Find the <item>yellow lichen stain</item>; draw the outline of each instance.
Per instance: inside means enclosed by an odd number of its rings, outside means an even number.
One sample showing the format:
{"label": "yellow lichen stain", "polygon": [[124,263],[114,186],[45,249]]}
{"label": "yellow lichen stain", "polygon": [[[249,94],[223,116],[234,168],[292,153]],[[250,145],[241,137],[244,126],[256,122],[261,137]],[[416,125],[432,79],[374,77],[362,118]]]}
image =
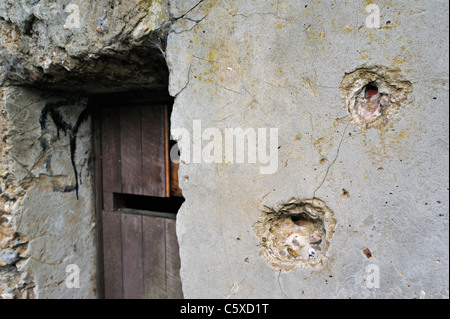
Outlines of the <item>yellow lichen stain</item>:
{"label": "yellow lichen stain", "polygon": [[302,77],[302,81],[307,87],[308,85],[309,91],[310,93],[315,96],[316,92],[314,88],[315,85],[314,84],[309,77]]}
{"label": "yellow lichen stain", "polygon": [[207,53],[206,58],[210,63],[213,62],[217,62],[219,55],[217,51],[218,50],[212,49]]}
{"label": "yellow lichen stain", "polygon": [[198,45],[201,41],[201,39],[199,35],[195,35],[193,40],[194,44]]}
{"label": "yellow lichen stain", "polygon": [[406,60],[406,57],[397,57],[391,60],[391,66],[393,67],[397,67],[403,65]]}
{"label": "yellow lichen stain", "polygon": [[364,55],[357,58],[359,60],[365,60],[369,58],[369,55],[367,54]]}
{"label": "yellow lichen stain", "polygon": [[345,34],[348,34],[353,32],[355,30],[350,28],[345,28],[344,31]]}
{"label": "yellow lichen stain", "polygon": [[324,137],[322,137],[317,140],[313,142],[313,143],[317,150],[319,154],[321,154],[323,150],[323,145],[326,141]]}
{"label": "yellow lichen stain", "polygon": [[237,14],[239,12],[239,8],[235,8],[235,9],[230,11],[229,14],[233,16]]}

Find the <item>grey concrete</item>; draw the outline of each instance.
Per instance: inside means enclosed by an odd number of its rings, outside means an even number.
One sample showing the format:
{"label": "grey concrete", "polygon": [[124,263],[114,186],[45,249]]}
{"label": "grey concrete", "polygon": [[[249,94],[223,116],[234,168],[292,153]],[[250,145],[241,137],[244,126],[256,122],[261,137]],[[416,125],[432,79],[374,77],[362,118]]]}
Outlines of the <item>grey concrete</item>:
{"label": "grey concrete", "polygon": [[[279,159],[277,172],[272,175],[260,175],[258,164],[203,163],[183,163],[180,168],[180,179],[186,201],[179,215],[177,226],[181,252],[183,288],[186,298],[448,298],[448,1],[377,1],[381,15],[379,29],[366,28],[366,1],[209,1],[205,0],[185,16],[192,24],[176,23],[169,37],[167,53],[170,70],[170,93],[176,97],[171,129],[184,128],[193,133],[193,120],[201,120],[202,128],[215,127],[223,132],[227,128],[279,128]],[[265,205],[272,207],[291,198],[311,198],[315,196],[323,201],[333,211],[337,224],[328,252],[331,258],[320,270],[297,268],[289,273],[281,273],[267,264],[258,254],[258,241],[252,229]],[[397,70],[412,85],[411,104],[400,108],[379,128],[363,128],[354,124],[343,102],[339,86],[345,74],[366,66],[382,66]],[[379,267],[380,288],[370,288],[372,268]],[[364,249],[369,249],[373,257],[366,257]]]}
{"label": "grey concrete", "polygon": [[[188,298],[448,298],[449,125],[448,94],[448,1],[377,1],[380,12],[380,28],[370,28],[366,25],[368,1],[293,1],[213,0],[127,1],[111,8],[110,1],[73,1],[80,6],[80,29],[66,24],[68,1],[4,1],[0,3],[0,252],[0,297],[5,298],[94,298],[96,290],[95,238],[92,182],[90,118],[83,122],[77,133],[77,150],[74,157],[80,184],[77,197],[74,187],[76,180],[70,156],[70,135],[57,128],[49,116],[44,128],[41,115],[47,103],[67,99],[58,109],[63,119],[73,127],[87,103],[79,94],[89,92],[115,92],[141,88],[155,89],[167,86],[165,60],[170,71],[169,90],[175,99],[171,133],[181,143],[182,155],[179,177],[186,201],[177,218],[184,295]],[[259,255],[263,239],[253,231],[264,210],[276,208],[292,199],[307,200],[317,197],[333,212],[333,235],[327,238],[326,258],[316,267],[297,267],[281,272]],[[197,134],[225,136],[227,128],[278,130],[276,145],[259,139],[258,156],[261,150],[272,151],[277,165],[273,174],[261,174],[267,163],[237,163],[223,152],[214,163],[196,162],[199,146],[207,147],[203,159],[208,159],[212,146],[223,145],[194,141]],[[384,107],[375,122],[350,116],[353,101],[364,115],[363,83],[346,82],[350,73],[360,70],[382,70],[386,75],[361,73],[363,80],[379,83]],[[73,264],[80,266],[81,289],[68,289],[66,267]],[[49,92],[49,88],[61,90],[65,94]],[[375,278],[379,270],[379,288]],[[32,89],[16,86],[29,85]]]}

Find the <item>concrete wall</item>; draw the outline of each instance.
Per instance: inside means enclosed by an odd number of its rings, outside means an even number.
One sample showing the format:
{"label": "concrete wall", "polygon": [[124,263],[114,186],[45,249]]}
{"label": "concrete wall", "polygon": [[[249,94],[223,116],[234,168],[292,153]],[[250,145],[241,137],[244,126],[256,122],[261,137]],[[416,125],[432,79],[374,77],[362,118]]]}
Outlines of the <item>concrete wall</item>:
{"label": "concrete wall", "polygon": [[[448,169],[448,1],[378,1],[375,8],[370,1],[293,1],[214,0],[128,1],[113,6],[111,1],[74,1],[80,10],[80,28],[66,25],[68,1],[24,1],[3,1],[0,5],[0,189],[0,291],[2,298],[95,298],[95,242],[91,156],[90,118],[85,116],[86,99],[79,97],[86,92],[114,92],[132,89],[159,89],[166,85],[163,64],[165,58],[170,71],[169,90],[175,99],[171,133],[180,143],[182,155],[179,178],[186,200],[178,216],[177,230],[180,247],[184,296],[188,298],[448,298],[448,194],[449,186]],[[66,267],[73,263],[80,267],[81,289],[66,289]],[[241,128],[253,142],[241,150],[228,140],[230,131]],[[366,99],[368,84],[378,86],[375,98]],[[380,25],[375,27],[378,8]]]}
{"label": "concrete wall", "polygon": [[[375,12],[365,12],[371,1],[212,1],[204,0],[174,25],[168,41],[167,57],[171,72],[170,91],[176,98],[172,122],[173,135],[183,143],[180,179],[186,201],[179,214],[178,223],[184,293],[187,298],[440,298],[448,295],[448,1],[376,1],[380,12],[380,28],[369,28],[366,19]],[[272,237],[263,240],[253,228],[267,210],[280,213],[281,207],[292,199],[299,202],[318,197],[334,214],[336,225],[329,230],[333,233],[317,267],[311,267],[300,262],[292,269],[271,266],[264,257],[264,249]],[[277,171],[273,174],[261,175],[261,162],[240,164],[226,159],[224,142],[217,135],[225,136],[226,128],[278,128]],[[350,115],[358,95],[370,81],[375,81],[388,104],[382,116],[366,126]],[[217,161],[196,163],[192,156],[199,145],[206,148],[206,154],[219,153]],[[208,128],[202,144],[193,138]],[[210,140],[222,146],[213,151]],[[346,74],[357,74],[348,84]]]}

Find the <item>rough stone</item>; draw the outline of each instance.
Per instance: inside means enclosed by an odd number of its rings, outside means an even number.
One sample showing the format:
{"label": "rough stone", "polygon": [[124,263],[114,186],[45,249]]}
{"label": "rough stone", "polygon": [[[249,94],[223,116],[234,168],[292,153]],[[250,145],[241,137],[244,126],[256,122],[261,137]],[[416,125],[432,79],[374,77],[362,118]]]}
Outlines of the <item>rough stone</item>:
{"label": "rough stone", "polygon": [[[7,152],[2,160],[7,166],[9,185],[5,186],[5,192],[12,192],[15,196],[9,195],[4,203],[4,209],[11,218],[8,225],[2,225],[4,236],[2,257],[6,266],[15,263],[17,269],[12,271],[7,282],[13,286],[16,281],[15,297],[34,296],[38,298],[92,298],[96,296],[96,261],[92,179],[91,160],[91,127],[89,117],[84,121],[79,120],[86,108],[86,100],[71,95],[53,96],[33,89],[21,88],[3,89],[3,107],[8,120],[7,135]],[[67,275],[65,268],[72,264],[79,265],[82,276],[80,289],[67,289],[63,283]],[[59,124],[54,122],[53,118],[59,118],[72,128],[79,122],[80,126],[75,130],[63,132]]]}
{"label": "rough stone", "polygon": [[161,89],[166,86],[167,70],[165,66],[163,52],[168,29],[169,15],[167,2],[159,0],[155,1],[139,0],[116,2],[105,0],[93,2],[64,0],[60,1],[42,0],[33,4],[25,0],[17,1],[7,0],[0,3],[0,42],[2,49],[0,56],[0,84],[4,82],[16,85],[30,85],[67,91],[72,90],[92,92],[113,91],[141,88]]}
{"label": "rough stone", "polygon": [[1,258],[3,262],[3,265],[10,265],[15,263],[20,260],[20,256],[18,252],[3,251],[1,254]]}

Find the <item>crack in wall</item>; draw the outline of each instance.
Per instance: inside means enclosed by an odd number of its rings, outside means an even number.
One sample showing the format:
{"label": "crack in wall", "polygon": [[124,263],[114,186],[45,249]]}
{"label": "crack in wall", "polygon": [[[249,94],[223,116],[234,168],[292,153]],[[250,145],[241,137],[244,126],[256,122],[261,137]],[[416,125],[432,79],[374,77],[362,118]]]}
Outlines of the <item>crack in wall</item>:
{"label": "crack in wall", "polygon": [[335,163],[337,160],[339,156],[341,147],[343,143],[348,127],[350,124],[349,122],[345,127],[344,132],[342,135],[342,136],[338,145],[335,158],[333,160],[327,168],[325,175],[318,187],[314,190],[313,194],[313,198],[316,198],[316,194],[318,190],[322,187],[326,180],[329,174],[331,168]]}

